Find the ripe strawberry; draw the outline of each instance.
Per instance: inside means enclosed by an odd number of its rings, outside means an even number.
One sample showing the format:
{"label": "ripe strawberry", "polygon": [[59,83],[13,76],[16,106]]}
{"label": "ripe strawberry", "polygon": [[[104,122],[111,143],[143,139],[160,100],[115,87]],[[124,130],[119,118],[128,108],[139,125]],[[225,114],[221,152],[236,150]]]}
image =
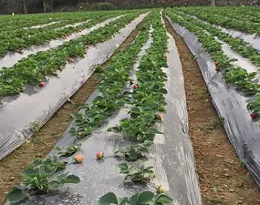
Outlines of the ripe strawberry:
{"label": "ripe strawberry", "polygon": [[215,62],[215,65],[218,66],[219,64],[219,62]]}
{"label": "ripe strawberry", "polygon": [[39,86],[42,87],[46,86],[45,85],[45,82],[40,82]]}
{"label": "ripe strawberry", "polygon": [[219,72],[220,70],[220,68],[216,68],[215,71]]}
{"label": "ripe strawberry", "polygon": [[160,185],[159,187],[158,185],[157,192],[158,194],[165,193],[165,191],[162,185]]}
{"label": "ripe strawberry", "polygon": [[252,113],[250,115],[252,119],[254,119],[258,117],[258,114]]}
{"label": "ripe strawberry", "polygon": [[59,66],[59,69],[62,70],[66,67],[64,66]]}
{"label": "ripe strawberry", "polygon": [[69,63],[75,62],[74,61],[74,59],[70,57],[67,59]]}
{"label": "ripe strawberry", "polygon": [[137,84],[133,84],[132,88],[135,89],[137,89],[138,85]]}
{"label": "ripe strawberry", "polygon": [[100,160],[100,159],[104,158],[104,153],[103,152],[99,152],[96,154],[96,158]]}
{"label": "ripe strawberry", "polygon": [[82,163],[83,159],[83,155],[79,154],[78,153],[75,157],[75,162],[78,163]]}
{"label": "ripe strawberry", "polygon": [[20,54],[23,54],[23,51],[21,50],[16,51]]}
{"label": "ripe strawberry", "polygon": [[161,114],[156,114],[156,118],[160,121],[163,121],[163,115]]}

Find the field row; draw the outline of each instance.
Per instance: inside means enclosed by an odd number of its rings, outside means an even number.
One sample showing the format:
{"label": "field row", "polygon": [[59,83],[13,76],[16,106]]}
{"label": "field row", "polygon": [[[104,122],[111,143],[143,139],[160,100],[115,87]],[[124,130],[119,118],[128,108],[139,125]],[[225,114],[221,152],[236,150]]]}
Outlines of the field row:
{"label": "field row", "polygon": [[[43,26],[47,25],[51,23],[59,24],[59,22],[63,24],[66,23],[72,23],[76,21],[83,21],[89,18],[89,16],[99,16],[105,14],[113,13],[114,11],[109,12],[111,11],[106,12],[102,11],[95,11],[91,12],[76,12],[56,13],[34,14],[24,15],[4,16],[0,16],[0,24],[1,30],[0,32],[6,31],[10,31],[21,30],[25,28],[31,28]],[[118,13],[120,13],[119,10]]]}
{"label": "field row", "polygon": [[[164,121],[161,113],[166,112],[165,106],[166,104],[164,95],[168,92],[165,88],[166,77],[161,67],[167,67],[167,63],[165,57],[167,49],[167,38],[166,31],[163,24],[159,10],[151,12],[144,20],[141,31],[131,45],[127,47],[125,51],[121,52],[111,60],[109,67],[101,74],[101,82],[98,88],[98,95],[91,104],[85,105],[79,113],[73,115],[74,122],[70,129],[70,134],[64,137],[71,137],[73,144],[66,148],[62,147],[55,148],[60,152],[45,159],[37,159],[23,172],[24,182],[11,190],[8,196],[9,201],[15,203],[23,200],[27,205],[31,203],[27,198],[33,195],[52,192],[65,184],[74,183],[81,187],[79,183],[88,183],[88,177],[82,178],[76,175],[83,168],[85,176],[97,176],[99,168],[91,170],[90,163],[86,163],[87,169],[79,166],[77,164],[85,163],[90,156],[85,153],[89,150],[80,149],[90,143],[85,139],[88,137],[99,128],[104,129],[104,123],[110,117],[116,117],[115,112],[124,109],[128,109],[128,119],[119,119],[120,123],[117,125],[112,123],[108,129],[105,127],[104,133],[111,132],[120,133],[125,141],[130,144],[116,150],[113,156],[106,157],[103,152],[99,152],[96,156],[97,160],[108,160],[112,157],[121,159],[121,163],[118,164],[119,172],[125,176],[124,181],[129,180],[141,189],[143,189],[142,183],[149,184],[156,176],[152,166],[147,166],[145,163],[149,157],[150,148],[152,145],[156,134],[162,133],[154,127]],[[104,195],[98,200],[91,195],[87,195],[86,199],[89,204],[98,204],[102,205],[115,204],[134,204],[134,200],[138,204],[149,204],[154,203],[163,205],[172,203],[173,199],[166,195],[163,187],[159,186],[153,191],[136,192],[134,195],[121,198],[110,192]],[[117,21],[117,25],[123,26],[125,22],[133,20],[138,14],[130,14],[123,19]],[[77,167],[75,174],[69,174],[67,171],[73,170],[73,166]],[[96,166],[103,167],[98,162],[94,162]],[[69,166],[68,161],[75,161]],[[75,154],[83,151],[85,154]],[[140,55],[141,51],[146,52]],[[109,25],[110,29],[114,25]],[[104,136],[98,136],[104,139]]]}
{"label": "field row", "polygon": [[175,31],[183,38],[197,62],[211,96],[214,105],[218,113],[221,118],[228,137],[236,152],[239,158],[248,169],[258,186],[260,186],[259,175],[259,151],[260,141],[259,137],[260,133],[259,127],[260,107],[260,80],[259,76],[260,56],[259,50],[251,46],[253,45],[246,42],[241,38],[236,38],[221,28],[197,18],[190,14],[188,10],[192,10],[195,8],[167,8],[166,15]]}
{"label": "field row", "polygon": [[228,57],[226,53],[223,50],[221,41],[228,44],[232,50],[236,52],[240,55],[249,60],[258,68],[260,67],[260,53],[256,50],[250,45],[242,40],[243,39],[235,38],[226,33],[222,32],[222,30],[211,25],[200,21],[188,15],[181,10],[175,9],[167,9],[166,13],[170,17],[172,21],[177,23],[192,32],[196,35],[206,51],[210,54],[213,61],[215,61],[217,68],[217,72],[222,72],[224,78],[228,84],[232,84],[246,96],[255,95],[255,98],[248,103],[247,108],[252,112],[251,116],[255,117],[260,115],[260,103],[259,96],[260,84],[255,79],[257,76],[257,70],[254,72],[246,70],[249,68],[244,68],[233,64],[236,59]]}
{"label": "field row", "polygon": [[257,8],[257,12],[252,12],[255,14],[251,15],[249,10],[252,9],[250,8],[252,7],[244,9],[243,8],[237,9],[227,7],[221,8],[216,8],[216,9],[209,7],[181,7],[179,10],[195,16],[201,19],[210,23],[228,28],[233,29],[247,33],[253,34],[260,35],[260,13]]}
{"label": "field row", "polygon": [[[122,18],[120,16],[104,26],[92,31],[88,34],[80,37],[76,39],[71,40],[55,48],[33,54],[17,62],[14,66],[9,68],[3,67],[0,71],[0,95],[1,97],[13,95],[18,94],[24,90],[26,85],[35,85],[37,86],[46,81],[46,77],[53,75],[57,75],[57,72],[62,70],[68,62],[72,62],[77,59],[83,57],[86,53],[86,46],[94,45],[98,43],[103,42],[109,39],[122,28],[138,16],[141,12],[133,12],[127,15]],[[91,23],[90,21],[89,27],[92,23],[93,25],[110,17],[111,15],[105,17],[97,18]],[[111,16],[116,16],[114,14]]]}
{"label": "field row", "polygon": [[[1,45],[0,46],[0,56],[5,56],[8,51],[15,52],[22,52],[22,49],[27,48],[34,45],[41,45],[52,40],[61,38],[65,38],[69,35],[91,27],[100,22],[113,17],[128,13],[118,12],[99,12],[97,13],[91,13],[84,16],[86,17],[80,17],[78,20],[77,15],[73,20],[67,21],[62,21],[59,23],[52,24],[44,27],[36,28],[29,28],[25,29],[23,28],[14,30],[12,29],[8,29],[5,31],[1,31],[0,34]],[[72,26],[74,22],[75,26]]]}

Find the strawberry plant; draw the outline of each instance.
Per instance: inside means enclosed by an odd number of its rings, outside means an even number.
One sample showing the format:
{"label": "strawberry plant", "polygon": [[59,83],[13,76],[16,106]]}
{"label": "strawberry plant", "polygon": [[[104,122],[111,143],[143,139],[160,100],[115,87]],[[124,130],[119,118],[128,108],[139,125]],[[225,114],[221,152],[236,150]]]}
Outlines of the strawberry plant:
{"label": "strawberry plant", "polygon": [[56,147],[55,150],[59,151],[58,154],[59,155],[62,157],[69,157],[73,155],[74,154],[79,151],[82,144],[83,143],[80,143],[76,145],[72,145],[65,150],[65,152],[64,150],[63,152],[61,147]]}
{"label": "strawberry plant", "polygon": [[86,45],[91,45],[108,40],[122,28],[127,24],[136,18],[141,12],[140,11],[134,12],[107,24],[107,25],[91,32],[87,35],[82,36],[78,38],[65,43],[55,48],[46,51],[42,51],[32,55],[28,56],[28,58],[22,59],[11,68],[5,68],[5,67],[0,70],[0,97],[18,94],[24,90],[27,84],[35,85],[39,85],[40,82],[45,80],[46,76],[55,75],[60,71],[60,67],[67,64],[68,59],[79,58],[84,56],[86,51]]}
{"label": "strawberry plant", "polygon": [[126,174],[125,181],[140,182],[148,182],[152,179],[155,178],[155,175],[152,169],[154,168],[152,166],[144,167],[146,166],[139,161],[137,161],[130,166],[126,163],[121,163],[117,166],[120,168],[120,173]]}
{"label": "strawberry plant", "polygon": [[170,197],[164,194],[153,194],[155,193],[148,191],[144,191],[146,192],[137,193],[129,197],[118,198],[115,194],[111,192],[106,194],[99,199],[99,205],[144,205],[158,205],[171,204],[173,201],[174,200]]}
{"label": "strawberry plant", "polygon": [[146,156],[149,152],[149,148],[151,147],[152,143],[152,141],[147,140],[142,143],[137,143],[139,144],[129,146],[118,150],[113,154],[117,157],[124,158],[128,161],[135,161],[142,158],[146,157]]}
{"label": "strawberry plant", "polygon": [[252,102],[248,103],[247,108],[253,112],[253,114],[260,115],[260,93],[257,93],[255,96],[255,98]]}
{"label": "strawberry plant", "polygon": [[[170,19],[177,23],[186,28],[195,34],[205,50],[210,54],[213,61],[218,63],[218,68],[223,70],[223,76],[227,83],[234,85],[235,87],[246,95],[254,95],[258,93],[260,85],[254,81],[256,74],[255,72],[249,73],[243,68],[232,65],[232,62],[235,60],[227,57],[222,50],[220,44],[213,36],[216,35],[231,45],[232,48],[239,52],[244,56],[248,57],[258,66],[260,61],[259,62],[260,55],[253,49],[248,45],[244,42],[238,39],[234,39],[228,35],[222,33],[219,29],[215,28],[210,25],[206,25],[202,22],[199,22],[191,17],[182,12],[175,9],[173,14],[172,9],[166,9],[166,12]],[[253,104],[249,103],[247,107],[250,109],[254,110],[254,107],[257,103],[257,99]],[[209,31],[206,35],[205,30]],[[219,43],[219,49],[216,48]],[[213,45],[216,49],[212,49]],[[257,112],[257,110],[254,111]]]}
{"label": "strawberry plant", "polygon": [[142,115],[141,115],[136,118],[125,119],[120,122],[120,126],[113,127],[108,129],[109,132],[122,133],[123,137],[131,141],[142,142],[146,140],[154,141],[153,140],[156,134],[163,134],[158,130],[154,128],[148,126],[155,123],[156,121],[152,112],[148,112]]}
{"label": "strawberry plant", "polygon": [[33,162],[30,166],[23,171],[24,182],[19,185],[14,186],[8,194],[7,198],[11,203],[15,203],[19,202],[28,197],[32,195],[48,193],[52,191],[57,189],[66,183],[79,183],[80,179],[77,176],[68,174],[68,173],[62,171],[66,168],[66,163],[61,161],[55,156],[51,157],[44,159],[38,159]]}
{"label": "strawberry plant", "polygon": [[[40,45],[44,43],[54,39],[61,38],[84,29],[89,28],[100,22],[113,17],[117,16],[121,14],[121,12],[109,12],[107,13],[100,13],[98,17],[95,13],[87,15],[86,17],[92,18],[90,21],[80,24],[74,27],[71,26],[62,28],[63,25],[66,26],[69,22],[65,21],[58,24],[55,24],[41,28],[35,28],[25,29],[23,28],[15,30],[9,30],[3,33],[0,32],[0,36],[2,44],[2,51],[0,54],[0,56],[4,56],[8,51],[13,51],[11,52],[17,51],[23,48],[27,48],[33,45]],[[59,26],[61,27],[60,29],[54,29]]]}
{"label": "strawberry plant", "polygon": [[[259,36],[259,25],[255,23],[248,21],[248,16],[245,18],[238,19],[241,13],[240,14],[235,16],[229,17],[230,13],[230,11],[223,13],[223,10],[219,11],[217,10],[219,9],[214,9],[214,13],[212,9],[203,7],[195,8],[190,7],[188,8],[184,8],[184,7],[180,9],[180,10],[189,14],[195,15],[197,17],[212,24],[214,24],[233,29],[247,33],[251,33],[253,34],[257,33]],[[254,17],[256,12],[255,11],[253,15]]]}
{"label": "strawberry plant", "polygon": [[250,44],[246,42],[242,39],[238,38],[234,38],[230,35],[226,33],[224,33],[221,29],[216,27],[209,24],[207,24],[191,17],[191,16],[185,14],[178,11],[177,13],[181,15],[185,20],[193,23],[193,25],[195,25],[203,29],[213,35],[217,37],[221,40],[225,42],[231,46],[232,50],[236,51],[237,52],[242,56],[251,60],[255,65],[259,67],[260,65],[260,55],[258,51],[253,48]]}
{"label": "strawberry plant", "polygon": [[84,111],[76,114],[72,115],[75,121],[75,126],[70,129],[70,133],[77,138],[83,138],[89,135],[96,129],[101,126],[105,119],[111,115],[113,111],[118,110],[124,106],[128,93],[124,89],[127,82],[129,82],[129,73],[133,67],[136,60],[137,56],[146,40],[148,35],[148,28],[144,27],[141,33],[139,34],[134,43],[129,46],[124,52],[120,52],[118,56],[115,56],[112,60],[110,65],[101,75],[101,80],[100,84],[98,88],[99,92],[99,96],[95,98],[95,99],[90,106],[85,106]]}
{"label": "strawberry plant", "polygon": [[227,83],[230,83],[234,85],[237,89],[242,91],[245,95],[253,95],[257,93],[260,87],[260,84],[256,84],[252,83],[252,81],[255,77],[257,73],[255,72],[249,73],[248,74],[246,70],[239,67],[237,67],[230,70],[223,75]]}

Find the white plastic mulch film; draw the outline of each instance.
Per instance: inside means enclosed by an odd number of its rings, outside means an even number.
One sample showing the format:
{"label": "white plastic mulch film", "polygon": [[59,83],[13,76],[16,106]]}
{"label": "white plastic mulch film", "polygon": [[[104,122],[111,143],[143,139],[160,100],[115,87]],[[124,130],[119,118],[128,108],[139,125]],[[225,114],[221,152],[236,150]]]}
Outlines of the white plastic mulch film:
{"label": "white plastic mulch film", "polygon": [[[234,89],[234,86],[226,84],[221,74],[215,71],[215,64],[211,59],[209,54],[204,51],[202,46],[195,35],[184,28],[173,22],[168,18],[173,28],[179,35],[183,37],[187,45],[196,59],[209,91],[212,97],[212,100],[217,111],[224,120],[224,127],[228,137],[235,149],[241,161],[246,162],[246,166],[260,188],[260,137],[260,131],[258,123],[252,120],[246,106],[250,99],[250,97],[246,97],[241,93]],[[223,51],[228,57],[238,59],[238,60],[232,64],[245,68],[249,72],[253,72],[258,69],[250,62],[236,53],[225,43],[221,42]],[[256,42],[251,42],[251,44],[258,43]]]}
{"label": "white plastic mulch film", "polygon": [[85,57],[73,63],[67,64],[65,68],[58,75],[58,77],[50,77],[43,89],[36,87],[28,86],[23,94],[22,92],[18,97],[11,97],[5,98],[1,101],[0,106],[0,160],[6,156],[26,141],[30,137],[33,135],[35,126],[42,127],[63,104],[71,97],[94,72],[93,68],[96,66],[101,64],[107,60],[114,52],[120,44],[122,44],[129,35],[144,18],[148,13],[141,15],[123,28],[111,39],[103,43],[97,44],[96,46],[88,48]]}
{"label": "white plastic mulch film", "polygon": [[[124,176],[118,172],[119,159],[112,157],[106,157],[105,160],[97,161],[93,155],[102,150],[106,156],[113,156],[115,151],[127,145],[125,140],[118,134],[107,132],[108,128],[119,124],[120,120],[128,117],[127,111],[127,107],[117,112],[106,120],[108,121],[86,139],[82,141],[81,152],[84,156],[84,163],[80,164],[75,164],[67,166],[67,171],[80,177],[81,181],[79,184],[70,185],[66,185],[58,192],[50,195],[36,196],[30,198],[19,205],[55,205],[59,204],[66,205],[97,205],[99,199],[104,193],[113,192],[120,197],[129,196],[136,192],[147,190],[154,190],[159,185],[163,185],[168,195],[174,199],[172,205],[202,205],[196,170],[192,145],[188,133],[188,120],[182,68],[178,53],[173,37],[168,33],[169,38],[168,45],[169,52],[167,54],[168,68],[162,68],[166,74],[168,79],[165,86],[168,91],[166,98],[167,105],[163,123],[156,127],[164,133],[156,135],[154,144],[149,155],[149,160],[144,163],[153,166],[156,177],[147,186],[134,184],[123,184]],[[74,141],[74,137],[69,132],[70,127],[74,126],[73,121],[72,123],[61,139],[57,144],[57,146],[66,148],[72,145]],[[139,55],[133,71],[130,75],[134,77],[138,64],[146,49],[150,47],[152,41],[150,36]],[[85,103],[90,104],[98,94],[97,90]],[[51,155],[58,153],[54,150],[49,154]],[[132,89],[130,85],[126,85],[126,89]]]}

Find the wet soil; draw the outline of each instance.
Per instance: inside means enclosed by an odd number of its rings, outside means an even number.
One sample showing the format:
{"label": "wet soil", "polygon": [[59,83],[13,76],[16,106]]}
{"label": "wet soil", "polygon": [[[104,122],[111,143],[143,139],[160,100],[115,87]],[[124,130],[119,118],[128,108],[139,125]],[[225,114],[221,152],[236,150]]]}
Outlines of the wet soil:
{"label": "wet soil", "polygon": [[[72,119],[70,115],[77,112],[80,105],[84,104],[90,95],[94,92],[97,87],[99,83],[99,73],[94,73],[80,89],[72,96],[68,102],[64,104],[58,112],[30,139],[12,153],[5,158],[0,162],[0,204],[4,202],[7,194],[11,188],[14,184],[22,182],[22,171],[35,159],[41,157],[45,157],[54,147],[57,142],[66,130],[72,121]],[[143,24],[144,23],[140,23],[136,28],[126,39],[110,58],[99,68],[103,70],[108,66],[109,66],[111,58],[127,48],[133,41],[138,34]]]}
{"label": "wet soil", "polygon": [[228,139],[222,124],[222,120],[218,115],[212,103],[211,98],[206,86],[199,68],[196,61],[182,38],[174,31],[166,18],[164,18],[168,32],[174,37],[179,53],[183,69],[185,82],[185,87],[187,102],[189,121],[189,134],[192,140],[195,154],[196,163],[198,171],[200,187],[204,205],[234,205],[238,204],[245,205],[260,205],[260,193],[256,184],[248,172],[242,165],[237,156],[233,147]]}

